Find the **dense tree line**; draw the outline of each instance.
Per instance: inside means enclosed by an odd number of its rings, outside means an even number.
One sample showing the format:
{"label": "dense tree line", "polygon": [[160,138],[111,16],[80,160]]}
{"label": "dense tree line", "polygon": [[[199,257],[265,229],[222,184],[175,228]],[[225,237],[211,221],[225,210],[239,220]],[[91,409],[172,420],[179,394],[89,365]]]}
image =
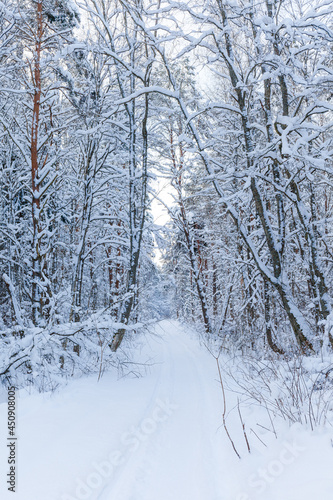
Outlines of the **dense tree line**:
{"label": "dense tree line", "polygon": [[[201,322],[207,335],[229,336],[237,345],[259,348],[266,344],[280,355],[296,347],[307,354],[318,350],[324,341],[325,323],[331,311],[332,276],[332,48],[333,34],[330,2],[320,1],[219,1],[199,2],[86,0],[76,4],[69,0],[6,0],[0,3],[0,295],[3,375],[9,376],[20,366],[27,374],[51,364],[62,370],[70,363],[85,366],[83,350],[99,363],[104,352],[118,351],[126,332],[142,318],[147,318],[151,282],[164,298],[168,288],[175,314]],[[168,248],[164,253],[164,271],[169,277],[168,285],[152,261],[153,225],[149,206],[153,195],[151,179],[157,174],[169,178],[176,202],[169,209],[172,222],[167,229]],[[31,355],[45,333],[38,357]]]}
{"label": "dense tree line", "polygon": [[[202,7],[186,3],[182,8],[195,24],[200,24],[200,35],[183,35],[187,43],[181,53],[190,53],[203,60],[215,76],[208,101],[202,103],[197,113],[183,98],[179,99],[187,129],[181,145],[189,150],[186,172],[188,178],[187,203],[191,216],[182,232],[186,242],[191,232],[192,249],[185,243],[191,263],[193,253],[197,253],[196,266],[189,266],[196,282],[206,331],[210,334],[218,300],[220,309],[217,320],[218,330],[229,320],[229,333],[243,337],[247,345],[251,345],[266,332],[266,341],[273,350],[280,353],[290,348],[290,329],[302,353],[316,350],[323,339],[323,328],[331,308],[331,197],[332,137],[331,133],[332,43],[330,8],[326,3],[309,4],[268,1],[264,3],[212,2]],[[206,168],[199,190],[196,170],[193,166],[193,150]],[[181,194],[178,186],[180,220],[184,218],[182,205],[186,190]],[[198,286],[200,280],[206,290],[200,293]]]}

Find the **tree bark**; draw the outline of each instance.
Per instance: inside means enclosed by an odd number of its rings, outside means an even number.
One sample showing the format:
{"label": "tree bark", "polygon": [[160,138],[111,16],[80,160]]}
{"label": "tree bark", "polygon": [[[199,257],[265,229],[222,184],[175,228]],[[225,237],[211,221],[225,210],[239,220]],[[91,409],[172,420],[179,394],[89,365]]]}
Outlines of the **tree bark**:
{"label": "tree bark", "polygon": [[34,59],[34,85],[33,110],[31,137],[31,169],[32,191],[32,211],[33,233],[32,274],[32,319],[34,324],[37,325],[42,314],[42,297],[40,289],[40,282],[42,277],[40,240],[41,236],[40,217],[40,202],[38,172],[39,168],[38,157],[38,138],[40,117],[41,95],[41,48],[43,28],[42,0],[38,0],[36,6],[36,12],[37,28]]}

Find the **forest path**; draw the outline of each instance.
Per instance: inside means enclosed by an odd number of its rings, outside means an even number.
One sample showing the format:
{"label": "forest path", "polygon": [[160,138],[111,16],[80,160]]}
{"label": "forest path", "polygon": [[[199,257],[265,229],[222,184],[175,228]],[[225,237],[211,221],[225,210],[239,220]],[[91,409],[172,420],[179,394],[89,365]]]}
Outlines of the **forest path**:
{"label": "forest path", "polygon": [[97,498],[103,500],[215,500],[222,499],[223,467],[221,456],[217,448],[220,444],[222,403],[221,390],[217,382],[217,370],[214,358],[177,322],[163,321],[156,326],[156,337],[150,340],[150,346],[156,362],[156,384],[140,421],[136,423],[137,432],[137,446],[133,443],[133,452],[118,475],[112,479]]}
{"label": "forest path", "polygon": [[[232,474],[230,460],[238,461],[226,440],[221,424],[222,402],[215,361],[205,348],[199,344],[196,334],[174,321],[163,321],[151,326],[151,332],[141,339],[141,350],[131,351],[135,362],[150,362],[142,377],[125,377],[118,379],[115,369],[105,373],[98,383],[96,374],[69,381],[68,386],[62,386],[54,393],[40,394],[36,392],[19,391],[17,401],[17,487],[14,500],[235,500],[226,494],[226,463],[228,463],[228,479]],[[6,395],[3,391],[0,409],[0,439],[0,499],[11,499],[13,494],[7,490],[6,476],[8,472],[6,430],[7,414]],[[133,365],[134,372],[141,368]]]}

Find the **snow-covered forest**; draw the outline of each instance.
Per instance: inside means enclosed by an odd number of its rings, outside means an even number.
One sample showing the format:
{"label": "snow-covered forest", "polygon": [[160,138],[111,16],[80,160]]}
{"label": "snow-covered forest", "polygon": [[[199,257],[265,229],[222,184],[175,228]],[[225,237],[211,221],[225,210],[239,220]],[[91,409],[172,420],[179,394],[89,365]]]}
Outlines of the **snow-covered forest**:
{"label": "snow-covered forest", "polygon": [[[89,0],[1,0],[0,5],[0,378],[2,386],[41,392],[55,391],[72,378],[93,376],[103,381],[110,373],[143,375],[150,368],[150,357],[143,354],[162,324],[183,336],[185,331],[196,331],[196,340],[180,340],[168,334],[168,342],[197,354],[197,341],[213,363],[223,408],[217,419],[235,459],[243,455],[229,430],[226,396],[229,390],[248,452],[252,451],[240,400],[265,408],[265,424],[277,438],[278,419],[313,430],[332,425],[333,365],[333,154],[333,0]],[[252,500],[252,496],[224,496],[218,487],[204,500]],[[120,488],[117,496],[95,497],[111,500],[148,500],[148,496],[126,496]],[[185,492],[174,500],[196,499],[195,492]],[[165,225],[159,222],[162,211],[168,217]],[[167,359],[177,358],[175,347]],[[308,499],[294,494],[289,500]],[[25,500],[40,500],[29,493]]]}
{"label": "snow-covered forest", "polygon": [[[50,367],[65,371],[94,360],[99,364],[101,351],[116,352],[127,332],[160,313],[158,301],[170,299],[170,310],[179,317],[202,324],[207,335],[228,338],[241,349],[270,350],[280,354],[298,351],[307,354],[317,354],[324,345],[331,349],[333,340],[325,325],[330,314],[332,286],[332,29],[331,2],[296,1],[175,3],[117,2],[102,0],[79,2],[52,0],[18,2],[9,0],[1,4],[0,128],[1,132],[0,296],[3,361],[2,376],[13,377],[16,372],[46,374]],[[155,224],[150,202],[160,194],[154,191],[154,177],[169,179],[175,201],[168,209],[171,221],[164,229]],[[154,239],[164,247],[159,267],[153,259]]]}

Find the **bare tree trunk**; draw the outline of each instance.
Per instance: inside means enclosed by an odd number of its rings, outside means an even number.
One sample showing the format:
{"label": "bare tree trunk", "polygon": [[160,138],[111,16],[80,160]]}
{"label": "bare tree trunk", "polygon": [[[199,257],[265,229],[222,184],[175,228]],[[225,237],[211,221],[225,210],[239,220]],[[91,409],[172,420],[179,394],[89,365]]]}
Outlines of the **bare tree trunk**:
{"label": "bare tree trunk", "polygon": [[41,236],[40,217],[40,198],[39,194],[38,163],[38,137],[40,116],[41,94],[41,70],[40,66],[41,60],[41,45],[43,32],[42,9],[42,0],[38,0],[36,7],[37,28],[34,61],[34,86],[33,113],[31,135],[31,168],[32,190],[32,211],[33,233],[32,272],[32,320],[36,326],[39,322],[42,312],[42,298],[40,288],[40,282],[42,277],[40,240]]}
{"label": "bare tree trunk", "polygon": [[270,298],[269,284],[268,280],[264,278],[264,302],[265,316],[265,320],[266,336],[269,347],[276,353],[280,354],[284,354],[284,351],[276,345],[276,344],[273,340],[271,318],[270,310],[271,296]]}
{"label": "bare tree trunk", "polygon": [[209,315],[204,286],[201,275],[201,271],[198,266],[197,261],[196,255],[194,250],[194,246],[193,237],[191,237],[188,222],[186,216],[185,209],[181,200],[180,202],[181,206],[183,231],[189,255],[191,266],[196,287],[205,329],[207,334],[211,335],[213,331],[210,320]]}
{"label": "bare tree trunk", "polygon": [[214,256],[212,257],[213,263],[212,268],[213,266],[212,286],[212,290],[213,298],[212,296],[213,302],[213,313],[215,318],[217,317],[218,311],[218,297],[217,278],[217,270],[214,258]]}
{"label": "bare tree trunk", "polygon": [[3,281],[6,283],[11,299],[14,312],[15,320],[18,325],[23,326],[23,321],[20,306],[18,301],[16,297],[16,294],[14,286],[12,282],[12,281],[8,275],[4,273],[2,277]]}

